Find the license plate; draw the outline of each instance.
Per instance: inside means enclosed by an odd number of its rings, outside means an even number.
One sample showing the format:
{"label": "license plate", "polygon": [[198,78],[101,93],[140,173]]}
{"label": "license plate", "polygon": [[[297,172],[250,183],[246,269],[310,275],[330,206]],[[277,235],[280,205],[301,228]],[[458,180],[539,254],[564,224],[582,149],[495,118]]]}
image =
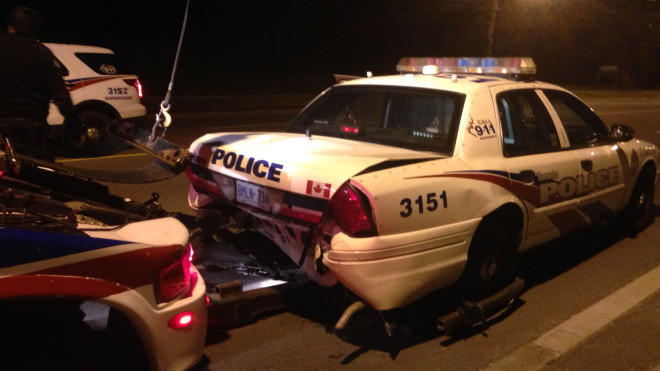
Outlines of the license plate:
{"label": "license plate", "polygon": [[236,189],[237,201],[243,203],[259,208],[266,211],[270,211],[270,204],[269,195],[267,189],[258,185],[237,180],[236,183]]}

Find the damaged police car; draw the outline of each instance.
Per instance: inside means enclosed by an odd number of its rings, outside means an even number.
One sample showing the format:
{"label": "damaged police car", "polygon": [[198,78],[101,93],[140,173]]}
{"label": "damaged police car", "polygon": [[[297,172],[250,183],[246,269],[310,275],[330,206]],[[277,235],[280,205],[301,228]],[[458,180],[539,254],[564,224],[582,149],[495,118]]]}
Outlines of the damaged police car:
{"label": "damaged police car", "polygon": [[535,67],[531,58],[403,58],[397,67],[399,75],[349,79],[330,88],[313,100],[283,132],[241,132],[206,134],[189,147],[194,156],[188,171],[190,181],[189,204],[202,215],[217,214],[265,234],[315,281],[328,287],[339,282],[378,311],[405,306],[436,290],[461,283],[467,295],[478,297],[492,294],[514,279],[517,253],[601,221],[614,221],[635,233],[652,222],[651,209],[660,153],[654,144],[635,139],[631,128],[617,124],[609,130],[600,118],[575,95],[558,86],[534,80]]}
{"label": "damaged police car", "polygon": [[203,356],[207,322],[207,300],[205,283],[193,263],[189,232],[184,224],[160,208],[155,201],[140,203],[109,194],[107,186],[75,175],[61,165],[26,157],[14,151],[10,140],[0,135],[0,314],[4,320],[0,345],[0,363],[7,369],[182,370],[194,366]]}

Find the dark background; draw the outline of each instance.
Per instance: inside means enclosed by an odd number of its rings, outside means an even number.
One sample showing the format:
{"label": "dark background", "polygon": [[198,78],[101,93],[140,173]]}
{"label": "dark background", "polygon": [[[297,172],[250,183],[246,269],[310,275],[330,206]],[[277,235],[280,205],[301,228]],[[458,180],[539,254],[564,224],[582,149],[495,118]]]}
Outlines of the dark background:
{"label": "dark background", "polygon": [[[333,83],[332,73],[364,75],[368,71],[378,74],[394,73],[397,61],[404,56],[485,56],[488,48],[488,28],[494,2],[473,0],[440,1],[422,0],[191,0],[188,24],[174,86],[174,94],[267,94],[316,93]],[[660,1],[638,0],[498,0],[493,47],[493,56],[521,55],[533,57],[538,66],[538,79],[566,85],[595,85],[598,67],[602,65],[619,66],[619,86],[625,88],[659,88],[660,82]],[[0,7],[2,29],[11,10],[17,4],[30,6],[41,12],[44,17],[41,41],[97,45],[111,48],[125,60],[141,78],[149,94],[165,94],[182,25],[186,1],[26,1],[4,1]]]}

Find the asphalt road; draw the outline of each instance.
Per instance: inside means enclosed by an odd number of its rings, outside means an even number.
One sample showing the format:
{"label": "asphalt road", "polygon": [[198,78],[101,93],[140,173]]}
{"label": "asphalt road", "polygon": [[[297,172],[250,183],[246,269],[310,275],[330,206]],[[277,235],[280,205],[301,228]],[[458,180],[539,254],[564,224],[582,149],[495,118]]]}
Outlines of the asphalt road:
{"label": "asphalt road", "polygon": [[[510,310],[501,313],[488,321],[485,327],[476,326],[451,337],[435,331],[435,318],[452,310],[446,303],[452,299],[449,294],[440,294],[406,310],[391,314],[397,316],[402,324],[391,339],[386,336],[379,313],[367,310],[356,314],[343,332],[335,333],[332,328],[349,302],[326,291],[304,290],[293,295],[290,308],[236,328],[224,328],[225,318],[211,317],[204,359],[197,370],[329,369],[492,370],[566,370],[587,369],[660,371],[660,222],[656,222],[635,238],[620,237],[604,226],[598,226],[535,250],[522,257],[519,276],[527,282],[526,290]],[[182,113],[174,121],[168,139],[183,146],[208,131],[279,130],[297,111],[288,107],[265,111]],[[608,124],[624,123],[633,127],[640,138],[660,144],[660,94],[585,92],[578,92]],[[186,197],[188,184],[185,176],[181,175],[165,182],[137,186],[109,185],[113,193],[139,200],[147,200],[153,191],[160,192],[160,203],[168,210],[188,213]],[[89,160],[96,166],[128,166],[145,160],[145,156],[129,152],[113,158]],[[660,186],[656,186],[655,215],[660,216]]]}

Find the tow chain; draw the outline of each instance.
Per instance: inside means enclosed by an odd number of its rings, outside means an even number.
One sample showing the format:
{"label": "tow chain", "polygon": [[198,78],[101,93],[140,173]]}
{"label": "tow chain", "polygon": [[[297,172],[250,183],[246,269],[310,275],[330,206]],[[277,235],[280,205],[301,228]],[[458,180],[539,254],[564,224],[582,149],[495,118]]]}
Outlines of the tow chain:
{"label": "tow chain", "polygon": [[173,89],[174,80],[182,45],[183,40],[188,18],[190,0],[187,0],[184,16],[182,28],[176,53],[170,81],[169,83],[167,92],[164,99],[160,105],[160,110],[156,115],[155,123],[153,125],[151,134],[149,137],[149,141],[153,142],[159,137],[164,137],[172,121],[171,116],[168,112],[171,107],[169,102],[171,98],[171,94]]}

